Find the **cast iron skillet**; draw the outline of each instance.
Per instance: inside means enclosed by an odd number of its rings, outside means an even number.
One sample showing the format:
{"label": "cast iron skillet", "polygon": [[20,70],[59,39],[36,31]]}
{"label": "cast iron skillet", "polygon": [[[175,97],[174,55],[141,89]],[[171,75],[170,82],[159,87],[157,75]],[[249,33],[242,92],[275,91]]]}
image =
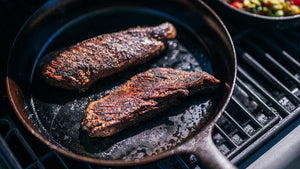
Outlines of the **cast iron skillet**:
{"label": "cast iron skillet", "polygon": [[[195,153],[209,168],[235,168],[218,150],[214,144],[211,136],[214,125],[221,115],[230,99],[235,81],[237,67],[234,49],[231,39],[225,27],[219,18],[206,4],[201,1],[166,0],[130,1],[125,2],[121,0],[109,1],[104,0],[98,1],[66,0],[62,1],[49,1],[43,6],[27,21],[18,34],[12,47],[8,64],[7,86],[9,98],[19,118],[29,131],[47,145],[65,155],[83,161],[102,165],[121,166],[137,165],[152,162],[174,154],[183,153]],[[49,86],[42,79],[36,66],[39,58],[49,51],[61,48],[100,34],[122,30],[139,25],[142,26],[157,25],[168,20],[175,25],[178,35],[176,39],[168,42],[166,51],[157,58],[145,64],[133,67],[110,77],[100,80],[84,93],[72,92]],[[82,119],[84,110],[89,102],[96,100],[110,93],[124,83],[132,76],[153,67],[170,67],[190,71],[207,71],[222,81],[222,87],[213,94],[206,96],[196,96],[184,99],[182,103],[163,112],[161,117],[149,120],[138,125],[129,128],[111,137],[91,139],[81,130],[80,123]]]}
{"label": "cast iron skillet", "polygon": [[287,16],[281,17],[276,17],[260,15],[237,9],[233,7],[229,4],[223,0],[216,0],[212,1],[208,0],[204,0],[215,10],[216,10],[218,14],[226,19],[230,20],[232,22],[236,23],[240,25],[257,28],[260,29],[287,29],[293,27],[299,26],[300,24],[300,15]]}

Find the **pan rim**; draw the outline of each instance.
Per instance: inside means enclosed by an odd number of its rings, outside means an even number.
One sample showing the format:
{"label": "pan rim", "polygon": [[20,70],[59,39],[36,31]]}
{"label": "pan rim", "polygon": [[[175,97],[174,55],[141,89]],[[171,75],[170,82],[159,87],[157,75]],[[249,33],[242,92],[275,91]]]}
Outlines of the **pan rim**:
{"label": "pan rim", "polygon": [[[181,144],[178,145],[174,148],[168,151],[163,152],[157,155],[144,158],[140,159],[126,160],[106,160],[88,157],[77,154],[66,150],[54,144],[48,140],[43,136],[31,127],[25,120],[26,120],[22,115],[21,111],[25,111],[19,109],[15,102],[13,98],[13,93],[15,89],[13,88],[14,82],[11,78],[7,76],[6,79],[6,85],[9,99],[14,109],[22,123],[24,124],[28,131],[29,131],[42,142],[51,148],[68,157],[85,162],[97,164],[101,165],[114,166],[128,166],[139,165],[153,162],[158,160],[175,154],[180,153],[176,148],[181,146]],[[232,95],[236,79],[237,69],[237,64],[236,55],[232,39],[225,25],[222,21],[212,9],[201,0],[197,1],[203,5],[203,6],[211,12],[218,21],[225,32],[230,44],[232,48],[233,56],[232,60],[234,61],[234,77],[231,83],[230,91],[227,93],[226,100],[222,106],[221,106],[219,111],[223,112],[226,107],[227,106]],[[49,5],[50,2],[47,2],[32,15],[24,24],[21,28],[16,37],[11,48],[10,55],[19,36],[28,24],[29,22],[44,6]],[[206,122],[198,132],[198,133],[208,126],[206,124],[215,123],[223,113],[219,113],[213,118],[213,122]],[[7,75],[9,75],[9,68],[7,68]],[[10,62],[10,59],[7,61]],[[181,143],[183,144],[186,142]]]}

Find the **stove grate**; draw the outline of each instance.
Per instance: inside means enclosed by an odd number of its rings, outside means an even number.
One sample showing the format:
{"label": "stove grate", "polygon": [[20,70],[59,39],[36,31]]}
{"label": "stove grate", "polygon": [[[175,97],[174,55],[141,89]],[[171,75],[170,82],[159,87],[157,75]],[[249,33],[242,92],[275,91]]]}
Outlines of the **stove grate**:
{"label": "stove grate", "polygon": [[[245,158],[262,145],[270,138],[280,131],[282,128],[299,116],[300,112],[300,102],[299,91],[300,87],[299,78],[299,69],[300,71],[299,60],[300,50],[294,46],[296,44],[300,45],[299,39],[292,38],[290,42],[283,36],[287,32],[292,32],[293,37],[296,33],[299,37],[300,32],[296,30],[290,31],[288,30],[279,32],[274,30],[267,33],[262,31],[251,29],[247,29],[242,32],[236,28],[231,27],[231,31],[236,49],[238,61],[238,73],[237,82],[233,96],[227,110],[219,121],[213,136],[216,144],[223,153],[236,164],[240,164]],[[287,42],[295,44],[287,47],[282,44]],[[226,123],[225,128],[219,124]]]}

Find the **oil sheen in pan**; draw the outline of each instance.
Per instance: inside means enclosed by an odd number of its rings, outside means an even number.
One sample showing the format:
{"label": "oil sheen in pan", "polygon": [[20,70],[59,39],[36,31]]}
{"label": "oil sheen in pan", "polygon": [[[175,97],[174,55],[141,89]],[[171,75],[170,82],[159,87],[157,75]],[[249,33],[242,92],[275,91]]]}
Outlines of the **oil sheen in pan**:
{"label": "oil sheen in pan", "polygon": [[[156,25],[166,21],[171,22],[176,27],[178,35],[175,40],[168,41],[166,50],[158,57],[142,65],[129,68],[112,76],[102,79],[93,84],[90,89],[83,93],[68,91],[50,86],[46,84],[39,74],[38,70],[33,70],[31,101],[31,106],[33,113],[29,116],[32,120],[37,121],[36,125],[41,125],[43,130],[40,132],[61,147],[83,155],[104,159],[125,159],[140,158],[166,151],[182,142],[187,138],[193,135],[203,122],[207,114],[212,101],[208,98],[194,96],[184,100],[181,104],[161,112],[159,118],[151,119],[138,125],[129,128],[112,136],[103,138],[89,138],[86,132],[82,131],[80,124],[84,115],[84,111],[89,102],[97,100],[109,94],[117,89],[133,76],[150,68],[159,67],[168,67],[188,71],[205,71],[212,74],[212,68],[203,44],[188,28],[175,19],[159,12],[147,10],[114,10],[114,12],[100,12],[92,13],[86,16],[78,18],[67,25],[52,37],[40,53],[40,55],[47,52],[71,44],[65,40],[70,39],[74,43],[100,34],[127,29],[128,27]],[[94,20],[106,23],[106,26],[102,26]],[[123,26],[124,20],[128,22]],[[87,32],[83,36],[82,32]]]}

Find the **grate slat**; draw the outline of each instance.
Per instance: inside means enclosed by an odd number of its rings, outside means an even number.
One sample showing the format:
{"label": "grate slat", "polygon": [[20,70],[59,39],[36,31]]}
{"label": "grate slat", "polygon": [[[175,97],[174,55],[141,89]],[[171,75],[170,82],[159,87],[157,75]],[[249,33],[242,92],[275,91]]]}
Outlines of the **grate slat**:
{"label": "grate slat", "polygon": [[[271,32],[270,36],[276,39],[281,42],[283,42],[280,44],[285,46],[284,47],[289,51],[283,50],[278,52],[284,54],[281,56],[285,57],[286,61],[287,61],[293,66],[300,67],[300,63],[294,58],[289,54],[289,52],[298,55],[300,54],[300,50],[299,46],[295,45],[292,41],[286,38],[287,37],[283,35],[278,33],[273,33]],[[295,33],[298,34],[299,37],[299,33]]]}
{"label": "grate slat", "polygon": [[87,166],[89,169],[93,169],[93,167],[89,164],[87,164]]}
{"label": "grate slat", "polygon": [[58,152],[56,152],[53,150],[51,151],[40,158],[41,159],[39,160],[44,162],[48,160],[49,159],[53,158],[57,158],[60,163],[58,164],[61,166],[65,168],[63,169],[69,169],[67,165],[66,164],[57,153]]}
{"label": "grate slat", "polygon": [[16,136],[16,137],[21,143],[24,147],[27,152],[30,156],[35,163],[36,161],[37,166],[40,168],[44,168],[43,164],[42,164],[33,150],[27,142],[20,132],[17,128],[12,128],[7,134],[5,138],[6,142],[9,142],[9,139],[14,136]]}
{"label": "grate slat", "polygon": [[0,134],[0,158],[4,160],[5,164],[10,168],[16,169],[20,169],[22,168],[20,164],[16,158],[8,147],[8,144],[7,146],[6,142]]}
{"label": "grate slat", "polygon": [[[260,43],[265,45],[262,47],[268,47],[265,49],[272,49],[273,52],[277,54],[281,54],[282,50],[283,52],[284,50],[282,46],[283,44],[287,44],[283,46],[288,46],[291,47],[287,49],[297,49],[295,50],[287,50],[290,52],[295,53],[295,54],[300,52],[297,48],[291,41],[292,40],[287,40],[286,34],[284,37],[282,34],[280,34],[272,32],[260,32],[258,31],[253,34],[249,35],[254,38]],[[272,36],[266,36],[262,35],[265,33],[266,33]],[[285,41],[288,43],[281,43]]]}
{"label": "grate slat", "polygon": [[249,87],[243,82],[242,81],[238,76],[236,80],[236,81],[239,87],[240,87],[252,97],[252,99],[254,99],[258,104],[259,102],[260,107],[261,105],[263,109],[267,112],[275,116],[276,116],[276,115],[266,103],[256,94],[255,94],[253,90],[249,89]]}
{"label": "grate slat", "polygon": [[10,129],[12,128],[11,123],[6,119],[0,119],[0,136],[5,137]]}
{"label": "grate slat", "polygon": [[[247,140],[244,141],[240,147],[243,147],[238,149],[237,149],[228,154],[227,156],[229,159],[233,159],[238,154],[243,154],[247,152],[248,151],[244,151],[244,149],[247,149],[252,147],[247,147],[258,139],[260,139],[263,134],[264,134],[271,128],[276,124],[279,122],[280,118],[277,116],[274,118],[267,124],[261,128],[253,135]],[[241,159],[234,159],[239,161],[243,159]],[[243,156],[239,156],[239,158],[241,157],[245,157]],[[253,151],[254,151],[254,149],[250,150]]]}
{"label": "grate slat", "polygon": [[56,156],[59,161],[63,166],[65,169],[69,169],[69,168],[64,161],[56,151],[54,152]]}
{"label": "grate slat", "polygon": [[174,156],[175,158],[178,162],[182,168],[183,169],[190,169],[190,168],[179,155],[176,155]]}
{"label": "grate slat", "polygon": [[284,50],[282,52],[282,56],[286,57],[283,59],[286,59],[286,61],[289,61],[291,66],[294,66],[296,68],[300,68],[300,63],[295,60],[289,53]]}
{"label": "grate slat", "polygon": [[274,104],[275,107],[280,110],[285,114],[285,116],[291,113],[287,111],[273,96],[266,90],[260,85],[247,73],[242,68],[238,66],[238,70],[239,74],[243,76],[250,81],[248,82],[250,83],[262,94],[273,104]]}
{"label": "grate slat", "polygon": [[233,149],[239,147],[236,143],[232,141],[232,140],[225,132],[217,123],[215,126],[216,131],[231,145],[229,146],[233,146]]}
{"label": "grate slat", "polygon": [[164,167],[159,163],[161,162],[157,162],[156,165],[159,169],[164,169]]}
{"label": "grate slat", "polygon": [[247,53],[245,52],[241,55],[241,58],[251,65],[253,69],[254,69],[258,72],[264,77],[272,84],[277,87],[277,89],[281,91],[286,94],[288,98],[290,98],[293,102],[298,103],[300,102],[299,98],[298,98],[285,86],[275,77],[266,69],[251,56]]}
{"label": "grate slat", "polygon": [[42,164],[38,164],[37,160],[36,162],[32,163],[24,169],[34,169],[38,166],[39,169],[45,169],[45,168]]}
{"label": "grate slat", "polygon": [[228,119],[230,120],[241,133],[247,136],[248,137],[244,139],[246,139],[250,137],[251,137],[238,122],[226,111],[224,111],[224,114],[227,118]]}
{"label": "grate slat", "polygon": [[239,107],[244,113],[253,123],[261,128],[263,127],[261,123],[247,110],[246,109],[233,95],[232,98],[233,99],[231,99],[233,103]]}
{"label": "grate slat", "polygon": [[[280,71],[286,77],[287,77],[295,83],[299,85],[300,83],[300,81],[289,71],[281,64],[276,60],[267,52],[255,43],[249,40],[243,40],[247,45],[251,46],[251,48],[255,49],[256,52],[269,64]],[[272,49],[272,51],[275,51],[275,53],[280,53],[283,51],[280,47],[280,46],[272,42],[270,39],[266,38],[261,38],[263,37],[260,33],[256,33],[251,35],[258,41],[260,41],[260,43],[264,44],[264,47],[267,46],[267,48]],[[300,69],[300,67],[296,65],[297,69]],[[295,63],[298,63],[296,60]],[[261,36],[258,36],[259,35]]]}
{"label": "grate slat", "polygon": [[[287,77],[295,83],[299,85],[300,83],[300,81],[291,73],[278,62],[268,54],[265,55],[268,60],[269,61],[267,62],[272,64],[277,68]],[[299,68],[300,70],[300,67]]]}

